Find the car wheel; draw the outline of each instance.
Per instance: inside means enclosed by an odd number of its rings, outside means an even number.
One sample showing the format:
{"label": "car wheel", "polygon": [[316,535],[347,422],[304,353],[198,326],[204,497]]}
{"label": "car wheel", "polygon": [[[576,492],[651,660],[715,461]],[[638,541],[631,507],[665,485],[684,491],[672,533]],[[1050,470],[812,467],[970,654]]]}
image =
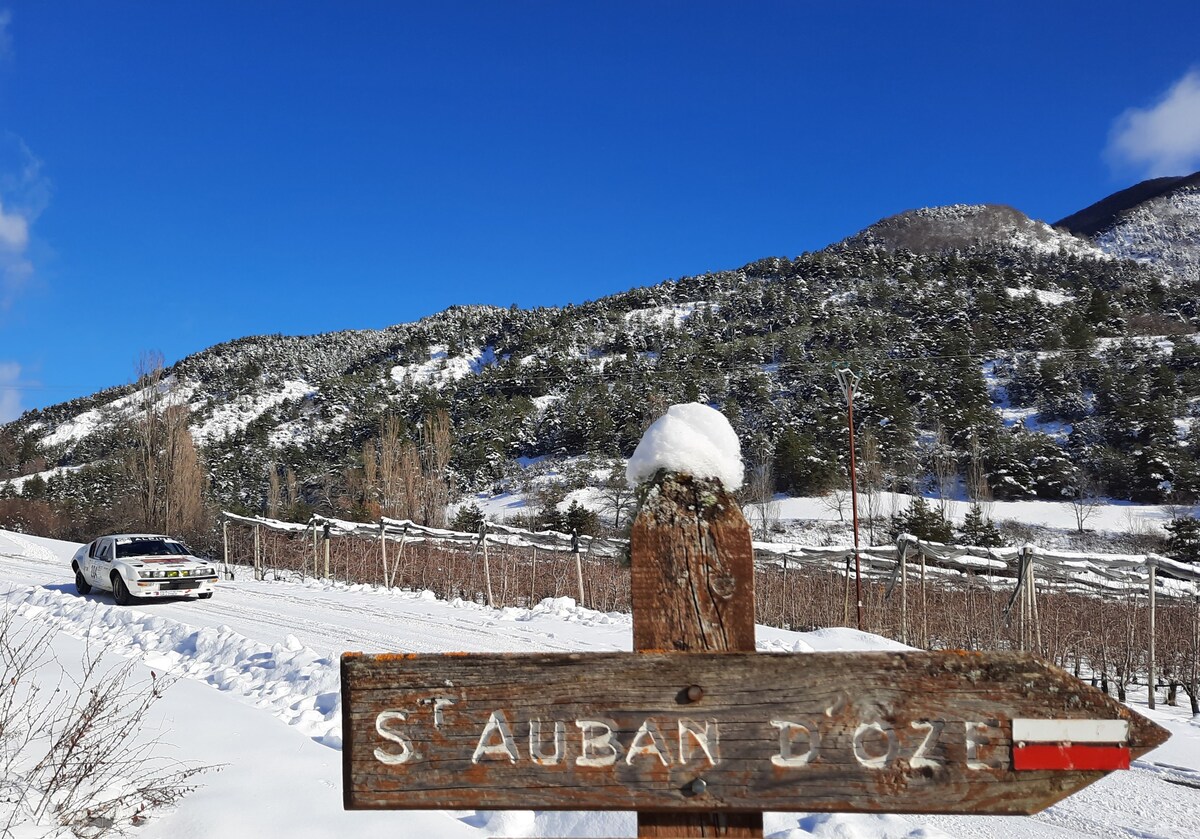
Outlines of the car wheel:
{"label": "car wheel", "polygon": [[81,571],[76,570],[75,579],[75,585],[79,594],[82,595],[86,595],[90,593],[93,588],[83,575]]}
{"label": "car wheel", "polygon": [[135,599],[130,593],[126,585],[119,574],[114,573],[112,577],[114,601],[118,605],[130,605]]}
{"label": "car wheel", "polygon": [[199,599],[209,599],[213,597],[213,592],[206,592],[204,593],[200,593],[198,596]]}

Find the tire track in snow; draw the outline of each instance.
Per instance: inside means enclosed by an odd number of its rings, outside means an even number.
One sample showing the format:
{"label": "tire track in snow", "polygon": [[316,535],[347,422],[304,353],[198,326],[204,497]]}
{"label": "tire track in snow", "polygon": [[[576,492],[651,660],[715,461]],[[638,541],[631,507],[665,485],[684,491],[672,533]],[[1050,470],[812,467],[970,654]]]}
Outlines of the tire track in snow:
{"label": "tire track in snow", "polygon": [[[581,648],[618,649],[628,645],[628,616],[610,616],[578,608],[569,598],[547,601],[532,609],[492,609],[472,603],[436,601],[430,593],[403,592],[320,582],[226,583],[212,600],[149,600],[132,607],[117,607],[104,595],[78,596],[70,579],[68,560],[50,550],[14,534],[0,533],[18,553],[0,553],[0,565],[11,582],[0,584],[0,601],[22,618],[43,623],[167,673],[202,681],[265,709],[317,741],[340,749],[340,684],[337,656],[345,650],[427,652],[458,651],[573,651]],[[563,620],[586,626],[612,625],[616,642],[558,638],[547,626]]]}

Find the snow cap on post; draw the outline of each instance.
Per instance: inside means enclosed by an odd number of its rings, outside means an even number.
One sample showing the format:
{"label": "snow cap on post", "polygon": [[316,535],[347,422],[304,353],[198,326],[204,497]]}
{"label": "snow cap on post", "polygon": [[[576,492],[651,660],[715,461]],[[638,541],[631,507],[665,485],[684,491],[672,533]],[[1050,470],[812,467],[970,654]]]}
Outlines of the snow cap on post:
{"label": "snow cap on post", "polygon": [[725,416],[715,409],[700,403],[675,404],[648,428],[628,463],[627,480],[633,486],[652,480],[659,470],[687,474],[699,478],[719,480],[727,491],[735,491],[743,485],[744,469],[740,452],[740,442]]}

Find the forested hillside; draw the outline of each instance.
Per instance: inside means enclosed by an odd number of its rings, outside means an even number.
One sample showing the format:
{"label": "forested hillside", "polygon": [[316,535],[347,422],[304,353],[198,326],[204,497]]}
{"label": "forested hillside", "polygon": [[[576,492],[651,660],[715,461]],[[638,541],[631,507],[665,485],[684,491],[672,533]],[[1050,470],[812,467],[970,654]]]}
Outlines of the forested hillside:
{"label": "forested hillside", "polygon": [[[863,479],[887,488],[989,493],[996,498],[1066,498],[1100,494],[1142,502],[1186,502],[1200,494],[1200,280],[1196,273],[1121,258],[1006,209],[957,207],[897,216],[821,252],[757,261],[739,269],[668,281],[576,306],[527,310],[461,306],[409,325],[306,337],[260,336],[218,345],[163,370],[155,410],[183,418],[208,480],[207,499],[227,507],[305,515],[312,509],[370,518],[450,476],[435,497],[495,486],[519,474],[518,459],[580,455],[628,456],[647,424],[675,401],[708,401],[725,412],[742,438],[747,463],[789,494],[819,494],[846,482],[845,405],[832,365],[848,365],[863,376],[856,409]],[[147,391],[132,385],[26,414],[0,432],[0,478],[41,475],[0,484],[0,493],[74,512],[82,528],[122,514],[99,506],[128,485]]]}

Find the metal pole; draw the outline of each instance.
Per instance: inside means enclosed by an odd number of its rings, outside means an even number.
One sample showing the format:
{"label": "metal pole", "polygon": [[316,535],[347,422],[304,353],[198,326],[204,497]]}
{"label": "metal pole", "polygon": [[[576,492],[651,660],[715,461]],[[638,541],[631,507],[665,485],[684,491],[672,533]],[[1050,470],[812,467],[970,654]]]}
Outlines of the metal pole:
{"label": "metal pole", "polygon": [[855,445],[853,411],[853,398],[860,378],[848,368],[837,369],[838,378],[843,387],[848,406],[849,454],[850,461],[849,465],[851,489],[853,533],[854,541],[856,604],[857,626],[859,630],[863,630],[863,602],[862,597],[858,510],[857,502]]}

